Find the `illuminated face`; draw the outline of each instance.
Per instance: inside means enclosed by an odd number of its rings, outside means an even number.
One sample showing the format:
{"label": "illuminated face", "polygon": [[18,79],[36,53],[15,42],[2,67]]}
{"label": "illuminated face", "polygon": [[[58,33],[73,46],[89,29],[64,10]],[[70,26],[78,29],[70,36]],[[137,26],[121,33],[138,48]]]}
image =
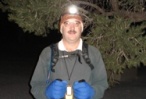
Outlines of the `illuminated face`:
{"label": "illuminated face", "polygon": [[80,39],[83,28],[83,24],[82,21],[74,18],[72,18],[65,20],[61,25],[61,32],[64,40],[68,42],[73,42],[81,40]]}

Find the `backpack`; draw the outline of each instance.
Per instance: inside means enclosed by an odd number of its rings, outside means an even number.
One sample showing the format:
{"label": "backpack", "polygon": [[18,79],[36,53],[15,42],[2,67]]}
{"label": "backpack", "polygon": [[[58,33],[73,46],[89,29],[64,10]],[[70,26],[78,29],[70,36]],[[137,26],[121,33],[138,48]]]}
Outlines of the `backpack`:
{"label": "backpack", "polygon": [[[51,71],[54,72],[55,72],[54,67],[56,64],[59,58],[59,50],[57,44],[58,43],[54,44],[51,44],[50,49],[51,47]],[[92,71],[94,68],[94,67],[91,62],[88,54],[88,44],[87,44],[83,42],[82,53],[83,58],[87,64],[88,64]]]}

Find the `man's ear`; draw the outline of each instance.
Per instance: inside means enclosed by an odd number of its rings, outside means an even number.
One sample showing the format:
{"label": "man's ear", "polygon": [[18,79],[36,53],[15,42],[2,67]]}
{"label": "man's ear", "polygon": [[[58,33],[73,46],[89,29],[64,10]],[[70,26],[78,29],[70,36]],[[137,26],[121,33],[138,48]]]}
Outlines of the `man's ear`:
{"label": "man's ear", "polygon": [[84,26],[83,21],[81,24],[81,31],[83,34]]}
{"label": "man's ear", "polygon": [[60,25],[60,32],[62,35],[62,27],[64,26]]}

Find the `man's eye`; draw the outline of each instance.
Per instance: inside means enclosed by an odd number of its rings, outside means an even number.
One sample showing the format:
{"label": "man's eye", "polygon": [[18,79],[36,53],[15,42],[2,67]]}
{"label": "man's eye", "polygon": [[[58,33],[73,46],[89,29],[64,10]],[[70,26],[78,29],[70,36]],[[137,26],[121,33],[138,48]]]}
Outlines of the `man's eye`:
{"label": "man's eye", "polygon": [[76,26],[80,25],[80,22],[75,22]]}
{"label": "man's eye", "polygon": [[64,22],[64,26],[66,26],[72,25],[76,26],[76,27],[80,25],[80,22],[78,21],[74,22],[70,22],[66,21]]}
{"label": "man's eye", "polygon": [[80,24],[80,22],[76,22],[76,24]]}
{"label": "man's eye", "polygon": [[68,22],[64,22],[64,25],[68,25],[70,23]]}

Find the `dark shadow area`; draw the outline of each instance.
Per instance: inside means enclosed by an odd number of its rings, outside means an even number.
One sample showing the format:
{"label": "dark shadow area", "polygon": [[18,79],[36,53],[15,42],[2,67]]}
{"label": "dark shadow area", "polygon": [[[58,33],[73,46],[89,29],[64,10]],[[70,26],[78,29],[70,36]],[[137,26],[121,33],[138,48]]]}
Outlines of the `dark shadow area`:
{"label": "dark shadow area", "polygon": [[47,36],[47,37],[36,36],[32,33],[24,33],[23,31],[16,23],[8,21],[8,18],[7,13],[4,13],[0,12],[0,34],[1,32],[0,41],[1,49],[0,49],[2,57],[7,57],[8,59],[7,55],[12,56],[16,56],[20,57],[22,56],[29,57],[33,57],[37,55],[38,56],[42,50],[44,48],[52,43],[54,43],[58,42],[61,38],[61,34],[56,30],[52,30]]}
{"label": "dark shadow area", "polygon": [[[146,99],[146,93],[145,95],[146,91],[146,65],[145,67],[142,63],[141,65],[138,69],[137,67],[137,78],[132,80],[124,81],[122,81],[118,84],[113,87],[112,87],[106,91],[105,95],[103,99]],[[128,76],[131,74],[127,75]]]}

